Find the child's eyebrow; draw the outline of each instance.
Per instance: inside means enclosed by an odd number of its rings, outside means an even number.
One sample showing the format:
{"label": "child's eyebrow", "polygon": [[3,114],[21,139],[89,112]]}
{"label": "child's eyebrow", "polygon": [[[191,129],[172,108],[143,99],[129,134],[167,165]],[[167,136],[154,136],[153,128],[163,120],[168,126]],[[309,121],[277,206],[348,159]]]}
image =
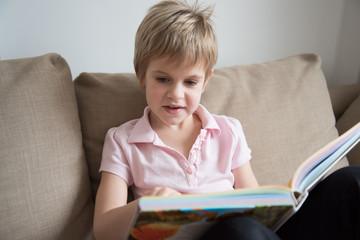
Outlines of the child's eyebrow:
{"label": "child's eyebrow", "polygon": [[154,74],[170,75],[168,73],[158,70],[151,72]]}
{"label": "child's eyebrow", "polygon": [[195,74],[187,77],[188,78],[193,78],[197,79],[204,78],[204,75],[199,75]]}
{"label": "child's eyebrow", "polygon": [[[205,77],[203,75],[199,75],[196,74],[188,76],[187,75],[186,79],[200,79]],[[170,76],[172,75],[166,72],[164,72],[160,70],[156,70],[152,72],[154,73],[152,74],[158,74]]]}

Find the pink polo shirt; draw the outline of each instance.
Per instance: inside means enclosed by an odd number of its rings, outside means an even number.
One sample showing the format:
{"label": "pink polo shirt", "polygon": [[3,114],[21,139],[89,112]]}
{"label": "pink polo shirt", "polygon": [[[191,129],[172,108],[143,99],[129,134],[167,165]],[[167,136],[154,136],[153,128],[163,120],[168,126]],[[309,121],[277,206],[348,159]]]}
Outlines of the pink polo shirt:
{"label": "pink polo shirt", "polygon": [[232,190],[234,183],[234,177],[231,170],[240,167],[251,159],[251,151],[248,146],[240,122],[234,118],[210,114],[201,104],[196,112],[202,122],[202,129],[191,150],[189,156],[186,157],[178,151],[164,144],[150,125],[148,117],[150,111],[149,107],[145,108],[143,117],[128,122],[118,127],[112,128],[108,131],[105,140],[100,171],[110,172],[123,178],[132,188],[136,198],[140,197],[147,191],[157,186],[170,187],[182,193],[199,193]]}

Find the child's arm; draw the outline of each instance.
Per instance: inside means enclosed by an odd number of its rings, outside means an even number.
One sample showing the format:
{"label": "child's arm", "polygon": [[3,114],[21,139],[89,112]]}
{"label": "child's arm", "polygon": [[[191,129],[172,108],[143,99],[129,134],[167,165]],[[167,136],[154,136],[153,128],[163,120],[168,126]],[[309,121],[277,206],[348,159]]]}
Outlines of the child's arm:
{"label": "child's arm", "polygon": [[[107,172],[102,172],[101,181],[96,197],[94,220],[94,234],[96,239],[122,239],[127,232],[131,219],[137,208],[138,200],[132,202],[127,205],[127,199],[128,187],[126,182],[120,177]],[[179,195],[181,194],[172,188],[157,187],[144,194],[147,196],[166,196]]]}
{"label": "child's arm", "polygon": [[181,195],[181,193],[171,188],[165,187],[156,187],[151,190],[145,193],[143,196],[159,196],[163,197],[172,196],[177,196]]}
{"label": "child's arm", "polygon": [[94,218],[94,234],[96,239],[122,239],[126,233],[131,219],[137,207],[137,200],[127,204],[127,191],[128,187],[126,182],[120,177],[107,172],[102,172],[101,181],[96,198]]}
{"label": "child's arm", "polygon": [[234,188],[236,189],[241,188],[251,188],[258,187],[258,183],[254,174],[251,167],[250,162],[248,162],[246,163],[240,167],[233,170],[232,170],[235,180]]}

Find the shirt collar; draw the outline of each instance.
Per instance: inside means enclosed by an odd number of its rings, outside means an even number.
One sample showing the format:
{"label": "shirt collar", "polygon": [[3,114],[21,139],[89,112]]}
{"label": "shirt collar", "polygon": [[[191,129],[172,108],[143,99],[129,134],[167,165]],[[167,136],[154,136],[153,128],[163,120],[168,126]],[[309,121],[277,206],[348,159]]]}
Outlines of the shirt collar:
{"label": "shirt collar", "polygon": [[139,143],[154,142],[156,137],[156,134],[152,128],[151,128],[149,120],[149,115],[150,111],[151,111],[149,107],[144,108],[144,113],[143,115],[136,123],[129,136],[128,141],[130,143]]}
{"label": "shirt collar", "polygon": [[[144,114],[137,122],[131,132],[128,139],[128,143],[146,143],[153,142],[157,141],[157,135],[150,125],[149,118],[150,108],[147,106],[144,110]],[[218,135],[220,135],[221,131],[219,126],[213,116],[206,110],[207,109],[200,104],[198,108],[195,112],[201,120],[203,129],[213,131]]]}
{"label": "shirt collar", "polygon": [[221,130],[217,122],[211,113],[209,113],[207,109],[200,104],[198,108],[195,112],[198,115],[202,122],[202,125],[203,129],[214,131],[217,135],[219,135],[221,134]]}

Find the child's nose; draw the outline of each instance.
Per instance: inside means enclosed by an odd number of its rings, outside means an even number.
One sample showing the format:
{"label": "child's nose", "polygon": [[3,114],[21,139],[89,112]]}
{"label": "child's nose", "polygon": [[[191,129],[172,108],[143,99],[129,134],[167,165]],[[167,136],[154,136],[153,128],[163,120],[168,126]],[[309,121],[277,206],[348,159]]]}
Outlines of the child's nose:
{"label": "child's nose", "polygon": [[180,99],[184,97],[184,91],[181,85],[179,84],[174,84],[169,88],[168,93],[168,97],[173,99],[176,100]]}

